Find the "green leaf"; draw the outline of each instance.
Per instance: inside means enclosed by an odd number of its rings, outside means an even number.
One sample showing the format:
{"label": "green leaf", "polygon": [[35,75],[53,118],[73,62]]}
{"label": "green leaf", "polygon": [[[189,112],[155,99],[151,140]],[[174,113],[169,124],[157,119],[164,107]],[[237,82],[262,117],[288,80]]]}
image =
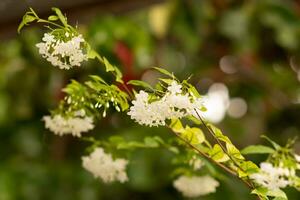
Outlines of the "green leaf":
{"label": "green leaf", "polygon": [[134,150],[136,148],[145,148],[145,144],[144,144],[140,142],[134,141],[130,141],[132,142],[127,142],[121,143],[117,145],[117,149],[123,149]]}
{"label": "green leaf", "polygon": [[120,143],[123,143],[125,141],[123,137],[119,136],[111,136],[109,139],[110,142],[116,145]]}
{"label": "green leaf", "polygon": [[93,80],[97,82],[100,82],[104,84],[108,84],[103,80],[105,79],[103,79],[97,75],[90,75],[89,77]]}
{"label": "green leaf", "polygon": [[172,119],[170,124],[170,128],[176,133],[179,133],[181,137],[191,144],[195,145],[203,143],[205,140],[206,142],[205,137],[201,129],[195,127],[191,127],[187,126],[184,128],[180,120],[178,119]]}
{"label": "green leaf", "polygon": [[180,120],[176,118],[174,119],[172,119],[170,124],[170,128],[175,132],[177,133],[181,133],[184,129]]}
{"label": "green leaf", "polygon": [[159,143],[158,143],[156,139],[155,141],[155,138],[150,137],[146,137],[144,140],[145,145],[148,147],[153,147],[151,148],[159,147]]}
{"label": "green leaf", "polygon": [[244,161],[240,164],[240,168],[242,169],[238,169],[238,174],[240,178],[244,177],[248,177],[250,175],[259,171],[259,167],[256,164],[251,161]]}
{"label": "green leaf", "polygon": [[175,78],[174,75],[165,69],[157,67],[153,67],[153,68],[161,73],[170,77],[174,79]]}
{"label": "green leaf", "polygon": [[54,15],[52,15],[48,17],[48,20],[51,21],[57,21],[59,19],[58,16]]}
{"label": "green leaf", "polygon": [[154,91],[154,90],[151,85],[150,85],[147,83],[143,81],[137,80],[131,80],[126,83],[129,84],[142,87],[146,89],[148,89]]}
{"label": "green leaf", "polygon": [[232,144],[228,143],[226,143],[226,145],[227,153],[232,157],[239,160],[243,160],[245,159],[242,155],[240,151]]}
{"label": "green leaf", "polygon": [[159,78],[159,80],[169,85],[175,80],[173,79],[169,79]]}
{"label": "green leaf", "polygon": [[120,83],[124,83],[122,79],[122,75],[123,76],[121,72],[118,68],[115,68],[115,75],[116,81]]}
{"label": "green leaf", "polygon": [[268,137],[264,135],[260,136],[265,139],[271,143],[276,150],[282,149],[281,148],[281,146],[272,140]]}
{"label": "green leaf", "polygon": [[114,74],[116,78],[116,81],[122,83],[123,83],[122,78],[122,74],[120,70],[116,67],[111,64],[105,57],[102,57],[102,59],[98,59],[105,65],[106,69],[106,72],[115,72]]}
{"label": "green leaf", "polygon": [[[91,59],[99,58],[100,56],[97,52],[92,49],[91,48],[88,44],[88,46],[87,56],[90,60]],[[100,57],[101,62],[102,62],[101,58]]]}
{"label": "green leaf", "polygon": [[31,22],[32,22],[37,19],[35,16],[30,15],[30,12],[27,12],[23,17],[22,21],[21,22],[18,27],[17,31],[18,31],[19,34],[21,30],[25,25],[27,25]]}
{"label": "green leaf", "polygon": [[204,134],[203,133],[201,129],[193,127],[191,128],[187,126],[186,128],[181,131],[181,134],[183,137],[184,138],[192,144],[196,145],[199,144],[203,143],[205,140]]}
{"label": "green leaf", "polygon": [[275,152],[275,150],[267,146],[261,145],[251,145],[247,147],[242,150],[241,153],[245,155],[248,154],[271,154]]}
{"label": "green leaf", "polygon": [[66,18],[62,13],[59,8],[53,7],[52,9],[56,14],[59,19],[65,27],[68,27],[67,19]]}
{"label": "green leaf", "polygon": [[168,149],[170,151],[173,153],[178,154],[179,153],[179,149],[178,148],[173,146],[169,146]]}
{"label": "green leaf", "polygon": [[251,194],[254,194],[259,196],[264,200],[269,200],[269,198],[267,196],[268,189],[261,187],[257,187],[259,188],[255,188],[255,189],[251,191]]}
{"label": "green leaf", "polygon": [[103,64],[104,64],[106,68],[106,72],[115,71],[115,67],[104,57],[101,59],[103,60]]}
{"label": "green leaf", "polygon": [[209,127],[216,137],[218,139],[226,143],[232,144],[231,140],[227,137],[228,136],[223,135],[222,131],[213,125],[209,123],[206,125]]}
{"label": "green leaf", "polygon": [[267,192],[267,196],[277,197],[275,198],[279,199],[278,198],[281,200],[286,200],[288,199],[284,191],[283,191],[279,189],[275,190],[270,190]]}
{"label": "green leaf", "polygon": [[212,149],[208,152],[211,158],[216,161],[219,162],[225,162],[229,160],[229,158],[224,152],[221,147],[217,144],[215,144]]}

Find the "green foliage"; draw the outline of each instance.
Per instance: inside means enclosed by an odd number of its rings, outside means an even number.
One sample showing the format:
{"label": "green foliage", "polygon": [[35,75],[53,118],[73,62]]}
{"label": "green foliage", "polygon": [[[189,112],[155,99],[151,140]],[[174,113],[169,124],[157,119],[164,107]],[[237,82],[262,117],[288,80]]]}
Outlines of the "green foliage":
{"label": "green foliage", "polygon": [[67,110],[71,112],[77,111],[83,109],[89,114],[96,115],[102,111],[102,116],[105,117],[108,110],[111,104],[118,112],[127,110],[128,106],[128,95],[116,86],[107,84],[101,77],[95,75],[91,75],[89,80],[82,84],[74,80],[69,84],[63,90],[67,95],[59,108],[58,112],[64,113],[64,110]]}
{"label": "green foliage", "polygon": [[259,187],[251,191],[252,194],[255,194],[259,196],[265,200],[269,200],[269,197],[274,197],[273,200],[286,200],[288,199],[284,191],[283,191],[279,189],[275,191],[271,191],[265,188],[264,188]]}
{"label": "green foliage", "polygon": [[181,137],[186,141],[193,145],[197,145],[201,144],[206,141],[205,138],[205,137],[201,129],[194,127],[189,127],[188,125],[185,127],[183,127],[183,126],[179,119],[172,119],[170,124],[170,128],[176,133],[180,134],[180,138]]}
{"label": "green foliage", "polygon": [[[65,27],[68,27],[69,26],[67,20],[67,19],[62,13],[60,10],[60,9],[54,7],[54,8],[51,9],[56,13],[56,15],[57,17]],[[52,17],[51,16],[52,20],[51,20],[52,22],[54,18]]]}
{"label": "green foliage", "polygon": [[29,23],[34,21],[38,19],[37,15],[36,14],[32,8],[30,8],[30,11],[26,12],[23,17],[21,22],[18,27],[17,31],[18,31],[19,34],[21,30],[24,26],[29,25]]}
{"label": "green foliage", "polygon": [[228,156],[223,150],[219,144],[215,144],[212,149],[208,152],[211,158],[216,161],[222,163],[220,162],[225,162],[229,161],[229,157]]}
{"label": "green foliage", "polygon": [[95,50],[91,49],[90,45],[88,45],[88,50],[87,55],[89,59],[96,59],[105,66],[106,72],[112,72],[115,77],[116,81],[120,83],[123,83],[122,76],[122,74],[120,70],[115,66],[110,63],[105,57],[101,57]]}
{"label": "green foliage", "polygon": [[[150,137],[150,136],[145,137],[143,141],[135,141],[131,140],[129,141],[124,138],[120,136],[111,136],[108,140],[109,143],[106,143],[106,145],[112,146],[119,150],[123,150],[134,151],[138,149],[157,148],[164,148],[175,154],[177,154],[179,153],[179,149],[169,144],[160,137],[158,136],[154,136]],[[97,141],[93,141],[94,144]]]}
{"label": "green foliage", "polygon": [[251,161],[243,161],[245,162],[241,162],[240,168],[238,170],[238,176],[241,178],[248,177],[250,175],[259,171],[259,167],[254,163]]}
{"label": "green foliage", "polygon": [[275,150],[267,146],[261,145],[252,145],[245,147],[242,151],[241,149],[241,153],[245,155],[248,154],[270,154],[275,152]]}
{"label": "green foliage", "polygon": [[154,91],[154,90],[151,85],[143,81],[137,80],[131,80],[126,83],[128,84],[141,87],[144,89],[152,91]]}
{"label": "green foliage", "polygon": [[165,69],[157,67],[154,67],[152,68],[167,76],[173,79],[175,79],[175,76],[171,73]]}

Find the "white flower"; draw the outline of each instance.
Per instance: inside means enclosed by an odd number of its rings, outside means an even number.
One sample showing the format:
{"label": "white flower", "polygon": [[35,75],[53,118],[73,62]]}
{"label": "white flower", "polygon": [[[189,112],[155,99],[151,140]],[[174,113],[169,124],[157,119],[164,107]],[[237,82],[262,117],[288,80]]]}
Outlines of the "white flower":
{"label": "white flower", "polygon": [[68,40],[64,41],[60,39],[56,39],[54,36],[49,33],[45,33],[43,38],[42,39],[43,42],[36,44],[36,46],[39,50],[39,53],[51,63],[52,65],[57,66],[61,69],[69,69],[75,66],[80,66],[82,61],[87,60],[87,56],[83,51],[81,47],[84,42],[85,42],[81,35],[76,36],[72,36],[70,39],[70,34],[65,34]]}
{"label": "white flower", "polygon": [[105,183],[109,183],[114,181],[118,181],[122,183],[127,181],[128,179],[126,172],[126,167],[128,163],[128,161],[124,159],[119,159],[113,160],[112,155],[110,154],[106,154],[102,148],[97,148],[88,156],[86,156],[82,157],[82,163],[84,168],[93,174],[95,178],[101,178]]}
{"label": "white flower", "polygon": [[290,184],[291,183],[287,180],[287,176],[289,176],[290,172],[287,168],[275,167],[270,163],[264,162],[260,164],[260,172],[256,173],[250,175],[251,180],[252,179],[258,184],[269,189],[269,190],[274,191],[281,188],[284,188]]}
{"label": "white flower", "polygon": [[167,90],[173,94],[181,93],[182,91],[181,90],[182,86],[180,85],[175,81],[173,81],[168,87],[167,89],[169,89]]}
{"label": "white flower", "polygon": [[207,176],[195,176],[189,177],[185,176],[181,176],[173,182],[173,186],[179,191],[186,197],[193,198],[200,196],[206,195],[210,193],[214,193],[219,185],[219,182],[215,180],[215,179],[211,177],[206,175]]}
{"label": "white flower", "polygon": [[70,134],[77,137],[81,137],[81,132],[86,132],[93,129],[94,128],[93,121],[91,117],[79,117],[65,118],[60,115],[54,115],[53,117],[51,116],[44,116],[43,119],[45,122],[45,127],[52,131],[55,134],[60,136]]}
{"label": "white flower", "polygon": [[128,115],[137,122],[142,125],[154,126],[165,125],[165,120],[175,118],[181,118],[194,113],[194,109],[199,109],[202,107],[201,100],[189,94],[182,94],[181,85],[174,81],[169,85],[168,90],[164,96],[152,102],[149,102],[149,95],[144,91],[140,91],[136,96],[136,100],[132,101],[133,106],[131,106]]}

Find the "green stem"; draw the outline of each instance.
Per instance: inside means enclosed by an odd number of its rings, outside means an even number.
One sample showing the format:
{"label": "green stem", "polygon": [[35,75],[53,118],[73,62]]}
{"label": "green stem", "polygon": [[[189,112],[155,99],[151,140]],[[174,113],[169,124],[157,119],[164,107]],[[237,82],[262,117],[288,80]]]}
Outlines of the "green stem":
{"label": "green stem", "polygon": [[[219,145],[223,151],[229,158],[234,164],[237,167],[243,172],[245,172],[236,161],[232,157],[228,152],[226,148],[225,148],[221,142],[216,136],[213,130],[209,127],[208,127],[206,123],[200,115],[197,110],[198,109],[194,109],[198,117],[204,126],[213,137],[215,140]],[[244,181],[251,187],[249,188],[255,188],[251,180],[249,178],[248,181]]]}
{"label": "green stem", "polygon": [[66,28],[62,26],[53,22],[46,20],[38,18],[37,22],[40,23],[47,23],[58,27],[63,29]]}
{"label": "green stem", "polygon": [[[187,145],[202,156],[204,157],[211,162],[223,169],[223,170],[236,177],[238,177],[236,173],[232,170],[226,166],[214,160],[210,157],[195,146],[193,145],[188,141],[183,138],[178,134],[176,132],[172,131],[172,133],[185,143]],[[242,179],[239,180],[241,180],[250,188],[252,188],[250,184],[246,181]],[[170,127],[169,128],[172,130]]]}

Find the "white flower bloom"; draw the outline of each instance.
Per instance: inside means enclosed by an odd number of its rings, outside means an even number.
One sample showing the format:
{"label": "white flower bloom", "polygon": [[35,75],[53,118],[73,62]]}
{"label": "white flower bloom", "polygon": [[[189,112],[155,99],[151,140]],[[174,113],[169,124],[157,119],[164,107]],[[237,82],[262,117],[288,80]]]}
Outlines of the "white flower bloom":
{"label": "white flower bloom", "polygon": [[[82,61],[87,60],[87,56],[83,51],[81,47],[83,42],[85,42],[81,35],[71,37],[68,41],[63,41],[59,39],[57,40],[54,36],[49,33],[45,33],[43,38],[42,39],[43,42],[36,44],[36,46],[39,50],[39,53],[51,63],[52,65],[57,66],[61,69],[69,69],[75,66],[80,66]],[[69,39],[70,35],[66,33],[65,35],[66,35]]]}
{"label": "white flower bloom", "polygon": [[251,180],[252,179],[258,184],[269,189],[270,190],[274,191],[281,188],[284,188],[290,184],[291,183],[287,180],[287,176],[291,175],[290,174],[290,172],[287,168],[275,167],[270,163],[264,162],[260,164],[260,172],[250,175]]}
{"label": "white flower bloom", "polygon": [[118,181],[122,183],[127,181],[128,179],[126,172],[126,167],[128,163],[128,161],[124,159],[119,159],[113,160],[112,155],[110,154],[106,154],[102,148],[97,148],[88,156],[86,156],[82,157],[82,163],[84,168],[93,174],[95,178],[101,178],[105,183],[109,183],[114,181]]}
{"label": "white flower bloom", "polygon": [[167,89],[169,89],[167,90],[173,94],[181,93],[182,91],[181,90],[182,86],[180,85],[175,81],[173,81],[168,87]]}
{"label": "white flower bloom", "polygon": [[148,101],[149,95],[144,91],[140,91],[136,96],[136,100],[132,101],[133,106],[130,107],[130,111],[128,113],[131,117],[133,119],[140,124],[144,125],[153,126],[165,125],[165,120],[175,118],[181,118],[194,113],[194,109],[198,109],[202,107],[201,100],[189,94],[182,94],[181,85],[174,81],[169,85],[168,90],[164,96],[158,100],[151,102]]}
{"label": "white flower bloom", "polygon": [[215,180],[215,179],[211,177],[206,175],[207,176],[192,176],[194,177],[181,176],[173,182],[173,186],[179,191],[183,194],[183,196],[190,198],[194,198],[200,196],[206,195],[210,193],[214,193],[219,185],[219,182]]}
{"label": "white flower bloom", "polygon": [[60,115],[54,115],[53,117],[51,116],[44,116],[43,119],[45,122],[45,127],[52,131],[55,134],[60,136],[70,134],[77,137],[81,137],[81,132],[86,132],[93,129],[94,127],[93,123],[93,119],[90,117],[79,117],[65,118]]}

